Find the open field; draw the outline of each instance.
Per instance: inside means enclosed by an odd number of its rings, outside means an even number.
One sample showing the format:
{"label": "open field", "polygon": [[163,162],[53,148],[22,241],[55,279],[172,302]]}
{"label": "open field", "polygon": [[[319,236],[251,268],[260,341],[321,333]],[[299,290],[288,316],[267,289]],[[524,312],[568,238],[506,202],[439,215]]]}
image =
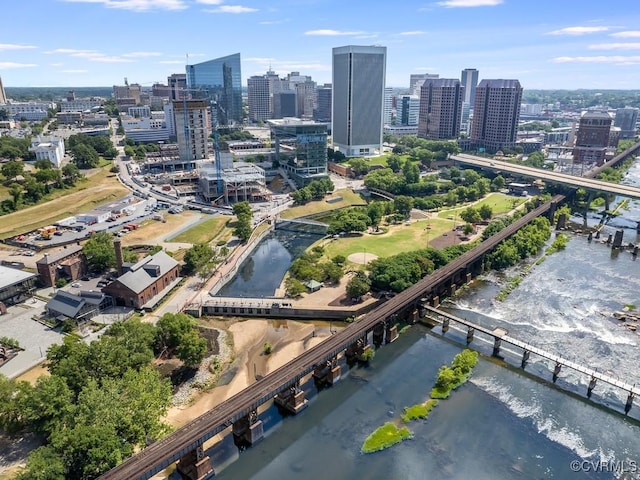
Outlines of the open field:
{"label": "open field", "polygon": [[166,241],[167,236],[172,232],[180,229],[182,226],[195,219],[198,214],[192,211],[185,211],[178,215],[164,214],[165,222],[151,219],[145,220],[139,224],[140,226],[138,229],[130,232],[121,239],[124,246],[147,244],[150,242],[157,242]]}
{"label": "open field", "polygon": [[[332,195],[326,197],[322,200],[310,202],[304,205],[293,207],[282,212],[279,217],[286,219],[297,218],[347,207],[357,205],[365,205],[366,201],[358,194],[349,189],[335,190]],[[327,202],[327,199],[335,198],[341,196],[342,200],[331,203]]]}
{"label": "open field", "polygon": [[77,183],[75,187],[68,189],[55,191],[50,195],[52,199],[44,203],[34,206],[0,217],[0,238],[5,238],[36,229],[59,220],[93,208],[99,205],[121,198],[129,192],[126,188],[120,184],[114,174],[108,172],[106,167],[101,171],[85,180]]}
{"label": "open field", "polygon": [[[314,245],[323,245],[325,249],[325,257],[331,258],[337,255],[343,255],[347,257],[354,253],[365,252],[381,257],[386,257],[406,251],[411,251],[427,247],[427,242],[445,233],[454,235],[449,221],[435,218],[412,222],[409,226],[405,224],[385,226],[388,231],[381,234],[374,234],[368,233],[351,235],[334,239],[323,239]],[[427,225],[432,225],[428,230]]]}
{"label": "open field", "polygon": [[515,197],[515,196],[497,192],[493,192],[477,202],[473,202],[453,208],[441,210],[438,214],[439,218],[445,219],[449,216],[458,216],[458,224],[460,221],[459,216],[461,212],[470,206],[477,208],[479,208],[483,205],[489,205],[492,209],[494,216],[504,214],[511,211],[518,206],[525,202],[527,198],[521,197]]}
{"label": "open field", "polygon": [[189,243],[193,244],[200,243],[209,243],[223,233],[230,219],[228,216],[217,216],[199,223],[185,231],[170,239],[171,242],[182,243]]}

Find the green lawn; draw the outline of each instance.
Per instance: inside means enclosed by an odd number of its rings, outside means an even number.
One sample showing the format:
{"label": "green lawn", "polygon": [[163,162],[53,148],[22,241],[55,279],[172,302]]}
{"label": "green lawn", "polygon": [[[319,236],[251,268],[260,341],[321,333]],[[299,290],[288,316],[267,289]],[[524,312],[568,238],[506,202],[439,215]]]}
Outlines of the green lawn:
{"label": "green lawn", "polygon": [[438,217],[444,219],[448,219],[448,217],[457,217],[457,221],[460,222],[459,216],[461,212],[470,206],[477,208],[479,208],[483,205],[488,205],[492,208],[494,216],[506,213],[512,210],[526,201],[526,198],[522,197],[517,197],[497,192],[492,192],[479,201],[467,203],[461,206],[445,209],[438,212]]}
{"label": "green lawn", "polygon": [[[431,218],[412,222],[410,226],[403,224],[398,225],[382,226],[389,231],[382,234],[373,234],[369,233],[322,240],[317,244],[322,244],[325,248],[325,257],[331,258],[337,255],[343,255],[347,258],[351,253],[364,252],[382,257],[387,257],[405,251],[411,251],[426,247],[429,241],[452,229],[449,221],[436,218]],[[431,225],[431,229],[427,229],[427,225]]]}
{"label": "green lawn", "polygon": [[407,427],[398,428],[395,424],[388,422],[377,429],[370,435],[366,439],[361,449],[362,453],[373,453],[388,448],[409,438],[411,438],[412,434]]}
{"label": "green lawn", "polygon": [[[322,200],[310,202],[304,205],[293,207],[281,212],[280,217],[285,219],[298,218],[339,209],[346,207],[358,205],[366,205],[366,201],[358,194],[354,193],[351,189],[343,189],[334,191],[332,195],[326,197]],[[342,196],[342,200],[331,203],[326,200]]]}
{"label": "green lawn", "polygon": [[171,242],[180,243],[189,243],[193,244],[200,243],[208,243],[210,242],[222,233],[230,220],[229,216],[218,216],[199,223],[196,225],[184,231],[171,239]]}

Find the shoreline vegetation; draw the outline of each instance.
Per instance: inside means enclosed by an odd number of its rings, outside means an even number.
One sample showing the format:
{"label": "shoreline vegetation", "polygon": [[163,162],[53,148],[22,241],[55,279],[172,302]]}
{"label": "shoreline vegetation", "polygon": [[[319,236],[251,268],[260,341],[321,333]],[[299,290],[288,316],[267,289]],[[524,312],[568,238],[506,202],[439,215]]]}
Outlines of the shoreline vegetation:
{"label": "shoreline vegetation", "polygon": [[[449,366],[444,365],[440,367],[436,381],[428,399],[424,402],[405,408],[399,419],[406,424],[419,419],[423,420],[427,419],[431,412],[438,404],[440,399],[446,399],[451,392],[466,382],[471,375],[473,368],[478,363],[478,353],[470,349],[466,349],[456,355]],[[379,427],[366,438],[361,448],[361,452],[367,454],[374,453],[391,447],[413,437],[413,433],[405,426],[398,426],[399,420],[395,419],[394,421],[388,422]]]}

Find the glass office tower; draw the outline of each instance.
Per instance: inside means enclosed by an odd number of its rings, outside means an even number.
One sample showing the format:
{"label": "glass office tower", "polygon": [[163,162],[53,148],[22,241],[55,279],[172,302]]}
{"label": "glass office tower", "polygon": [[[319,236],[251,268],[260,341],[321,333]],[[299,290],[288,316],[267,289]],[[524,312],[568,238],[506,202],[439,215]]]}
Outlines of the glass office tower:
{"label": "glass office tower", "polygon": [[186,70],[188,87],[191,91],[192,98],[209,100],[214,107],[211,113],[218,123],[222,125],[227,125],[235,123],[242,123],[242,90],[240,53],[192,65],[187,65]]}

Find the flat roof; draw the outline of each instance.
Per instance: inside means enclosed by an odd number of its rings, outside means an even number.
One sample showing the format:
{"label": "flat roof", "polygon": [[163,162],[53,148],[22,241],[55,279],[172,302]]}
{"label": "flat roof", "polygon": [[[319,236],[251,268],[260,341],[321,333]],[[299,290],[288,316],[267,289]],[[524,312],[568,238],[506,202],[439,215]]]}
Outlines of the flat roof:
{"label": "flat roof", "polygon": [[36,276],[36,274],[0,265],[0,289],[3,289],[13,285],[18,284]]}

